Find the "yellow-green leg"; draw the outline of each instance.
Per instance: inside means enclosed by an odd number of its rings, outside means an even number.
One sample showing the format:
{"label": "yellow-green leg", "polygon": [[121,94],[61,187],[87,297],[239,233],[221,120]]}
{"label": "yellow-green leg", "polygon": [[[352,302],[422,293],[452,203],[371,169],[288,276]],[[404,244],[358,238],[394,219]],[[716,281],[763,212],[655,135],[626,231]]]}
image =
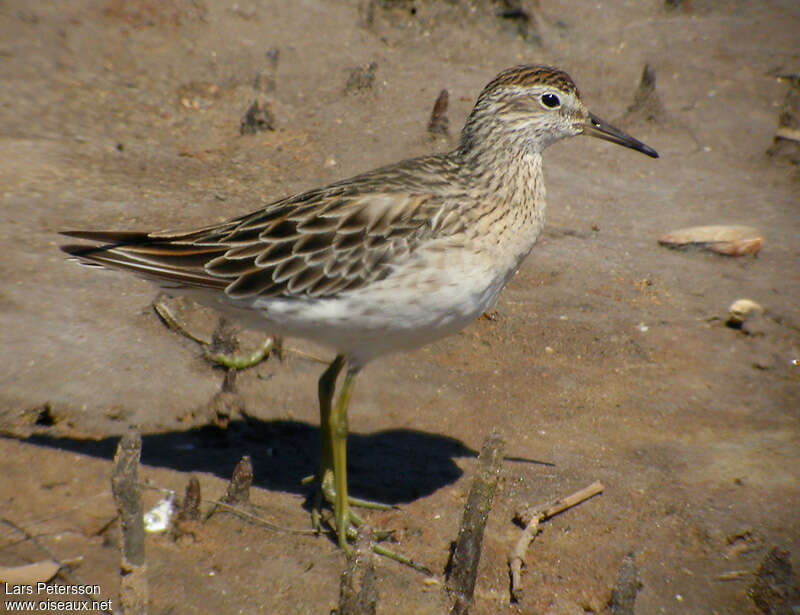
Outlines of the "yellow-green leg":
{"label": "yellow-green leg", "polygon": [[[337,522],[340,526],[343,518],[357,527],[363,520],[349,507],[353,506],[383,510],[390,510],[394,507],[385,504],[349,497],[347,493],[347,437],[348,429],[347,412],[356,375],[359,370],[349,366],[340,394],[334,406],[333,400],[337,378],[346,362],[345,356],[336,357],[320,378],[318,387],[320,410],[321,444],[320,469],[316,477],[317,489],[312,508],[312,526],[318,531],[321,527],[321,508],[324,500],[333,507]],[[342,536],[337,525],[337,535]],[[342,498],[345,505],[341,505]]]}
{"label": "yellow-green leg", "polygon": [[328,429],[330,433],[333,462],[333,474],[335,494],[334,511],[336,530],[340,547],[347,550],[347,536],[351,521],[351,513],[349,507],[347,484],[347,443],[348,427],[347,412],[352,393],[353,385],[358,371],[351,368],[346,373],[342,388],[336,403],[329,417]]}
{"label": "yellow-green leg", "polygon": [[[347,483],[347,444],[348,426],[347,413],[358,368],[349,365],[343,382],[341,391],[334,406],[333,399],[337,378],[346,362],[345,356],[339,355],[333,361],[319,379],[319,394],[322,444],[321,445],[320,470],[317,479],[317,489],[312,509],[312,523],[315,529],[321,529],[321,508],[324,500],[333,505],[335,529],[339,545],[344,551],[349,552],[348,539],[353,539],[355,535],[355,527],[363,523],[360,517],[349,507],[356,506],[386,510],[392,509],[392,506],[348,497]],[[404,556],[374,543],[371,548],[377,553],[395,560],[427,574],[431,574],[427,568]]]}
{"label": "yellow-green leg", "polygon": [[320,411],[321,446],[320,467],[317,478],[317,488],[312,509],[312,525],[315,530],[320,530],[320,520],[323,495],[330,501],[333,499],[333,491],[334,473],[332,449],[332,440],[329,427],[332,410],[332,403],[337,378],[345,362],[344,356],[339,355],[332,362],[319,379],[318,388]]}

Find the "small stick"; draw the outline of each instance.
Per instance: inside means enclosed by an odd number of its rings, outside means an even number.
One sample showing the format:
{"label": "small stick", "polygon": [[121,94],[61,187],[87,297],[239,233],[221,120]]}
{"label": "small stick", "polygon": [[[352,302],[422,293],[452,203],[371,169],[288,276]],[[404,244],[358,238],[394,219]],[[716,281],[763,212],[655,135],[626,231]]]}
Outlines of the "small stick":
{"label": "small stick", "polygon": [[358,530],[353,550],[348,556],[346,567],[341,577],[338,615],[375,615],[377,603],[377,593],[375,585],[374,559],[371,547],[372,539],[372,531],[368,526],[362,525]]}
{"label": "small stick", "polygon": [[641,589],[642,585],[638,578],[638,570],[633,553],[628,553],[623,559],[618,572],[612,592],[609,604],[610,615],[634,615],[634,606],[638,591]]}
{"label": "small stick", "polygon": [[449,121],[447,116],[447,112],[449,99],[449,95],[447,90],[443,89],[438,96],[434,105],[427,129],[430,134],[435,135],[447,135],[449,128]]}
{"label": "small stick", "polygon": [[201,500],[201,489],[199,481],[195,475],[191,475],[186,485],[183,500],[179,503],[177,516],[175,520],[171,525],[171,537],[176,540],[185,535],[189,535],[196,540],[201,518],[200,506]]}
{"label": "small stick", "polygon": [[222,499],[223,502],[234,506],[248,505],[250,495],[249,491],[253,480],[253,468],[250,456],[245,454],[238,463],[235,468],[228,486],[226,494]]}
{"label": "small stick", "polygon": [[754,574],[752,570],[734,570],[728,572],[719,574],[715,578],[716,581],[735,581],[743,579],[748,577]]}
{"label": "small stick", "polygon": [[184,498],[181,504],[178,518],[182,520],[192,521],[196,521],[200,519],[200,512],[199,507],[201,499],[201,490],[199,481],[196,476],[191,475],[186,486]]}
{"label": "small stick", "polygon": [[605,487],[599,482],[595,482],[565,498],[556,500],[540,507],[531,508],[524,512],[516,515],[517,519],[526,526],[523,532],[509,556],[509,562],[511,581],[511,602],[518,602],[522,599],[521,580],[521,571],[527,550],[539,530],[539,523],[602,492]]}
{"label": "small stick", "polygon": [[111,481],[113,494],[120,514],[122,538],[120,601],[121,611],[127,615],[143,615],[147,614],[148,590],[146,571],[143,516],[141,494],[138,484],[138,467],[142,444],[141,435],[136,430],[130,430],[120,440],[114,457]]}
{"label": "small stick", "polygon": [[[315,535],[316,531],[312,529],[301,529],[285,528],[270,522],[263,518],[231,505],[225,503],[220,500],[213,501],[207,500],[202,500],[202,502],[213,506],[213,509],[220,508],[224,509],[238,516],[263,526],[270,530],[284,533],[300,535]],[[210,517],[210,513],[206,518]]]}
{"label": "small stick", "polygon": [[389,549],[377,543],[373,543],[372,547],[372,551],[377,554],[407,566],[417,571],[430,577],[433,575],[432,571],[426,566],[406,556]]}
{"label": "small stick", "polygon": [[478,471],[475,476],[466,502],[458,537],[454,546],[447,573],[446,588],[452,602],[450,613],[454,615],[467,615],[472,602],[480,557],[483,535],[497,485],[503,457],[504,442],[496,432],[492,431],[485,441],[478,459]]}

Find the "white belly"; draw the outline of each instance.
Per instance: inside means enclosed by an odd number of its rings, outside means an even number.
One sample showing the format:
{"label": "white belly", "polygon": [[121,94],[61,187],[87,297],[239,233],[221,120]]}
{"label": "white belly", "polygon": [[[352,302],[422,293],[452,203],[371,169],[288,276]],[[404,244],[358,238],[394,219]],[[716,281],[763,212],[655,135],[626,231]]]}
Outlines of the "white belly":
{"label": "white belly", "polygon": [[217,305],[225,311],[246,321],[246,325],[279,335],[309,339],[349,356],[351,363],[362,365],[373,358],[391,352],[416,348],[462,329],[492,305],[511,273],[504,268],[500,271],[489,256],[461,249],[447,250],[442,249],[418,254],[407,261],[386,278],[330,298],[297,297],[293,298],[257,298],[239,306],[246,309]]}

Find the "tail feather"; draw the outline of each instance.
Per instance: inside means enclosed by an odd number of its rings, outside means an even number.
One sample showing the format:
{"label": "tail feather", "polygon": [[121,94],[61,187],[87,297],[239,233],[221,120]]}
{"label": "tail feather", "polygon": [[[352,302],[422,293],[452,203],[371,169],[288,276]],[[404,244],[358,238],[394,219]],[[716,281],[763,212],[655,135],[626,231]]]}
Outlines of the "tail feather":
{"label": "tail feather", "polygon": [[106,243],[117,244],[134,244],[146,242],[150,239],[150,235],[146,232],[134,231],[98,231],[70,230],[68,231],[60,231],[59,234],[70,237]]}
{"label": "tail feather", "polygon": [[184,286],[223,289],[231,282],[209,274],[205,269],[206,263],[225,252],[227,246],[198,245],[187,242],[183,244],[156,238],[145,232],[95,231],[66,231],[63,235],[97,242],[101,245],[79,245],[73,244],[60,246],[61,250],[85,264],[93,265],[128,271],[158,284],[172,288]]}

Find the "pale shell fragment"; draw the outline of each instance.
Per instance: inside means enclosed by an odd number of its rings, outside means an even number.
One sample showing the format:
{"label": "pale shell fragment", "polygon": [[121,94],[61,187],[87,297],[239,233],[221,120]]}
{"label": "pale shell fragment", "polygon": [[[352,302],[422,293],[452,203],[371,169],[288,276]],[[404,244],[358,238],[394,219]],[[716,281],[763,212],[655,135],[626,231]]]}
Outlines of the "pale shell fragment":
{"label": "pale shell fragment", "polygon": [[732,256],[755,255],[759,252],[763,243],[763,238],[755,228],[739,225],[712,225],[685,228],[670,232],[663,235],[658,239],[659,244],[672,248],[698,247],[721,254]]}
{"label": "pale shell fragment", "polygon": [[40,582],[48,582],[56,575],[61,567],[59,563],[52,560],[43,560],[35,563],[14,567],[4,567],[0,566],[0,581],[6,583],[7,587],[13,585],[33,585]]}
{"label": "pale shell fragment", "polygon": [[764,314],[764,309],[761,305],[754,301],[749,299],[739,299],[734,301],[729,308],[729,315],[728,322],[734,324],[740,324],[745,322],[749,317]]}
{"label": "pale shell fragment", "polygon": [[144,527],[145,531],[152,533],[157,533],[166,531],[170,525],[171,519],[174,513],[174,494],[171,495],[159,501],[150,511],[146,512],[143,516]]}

